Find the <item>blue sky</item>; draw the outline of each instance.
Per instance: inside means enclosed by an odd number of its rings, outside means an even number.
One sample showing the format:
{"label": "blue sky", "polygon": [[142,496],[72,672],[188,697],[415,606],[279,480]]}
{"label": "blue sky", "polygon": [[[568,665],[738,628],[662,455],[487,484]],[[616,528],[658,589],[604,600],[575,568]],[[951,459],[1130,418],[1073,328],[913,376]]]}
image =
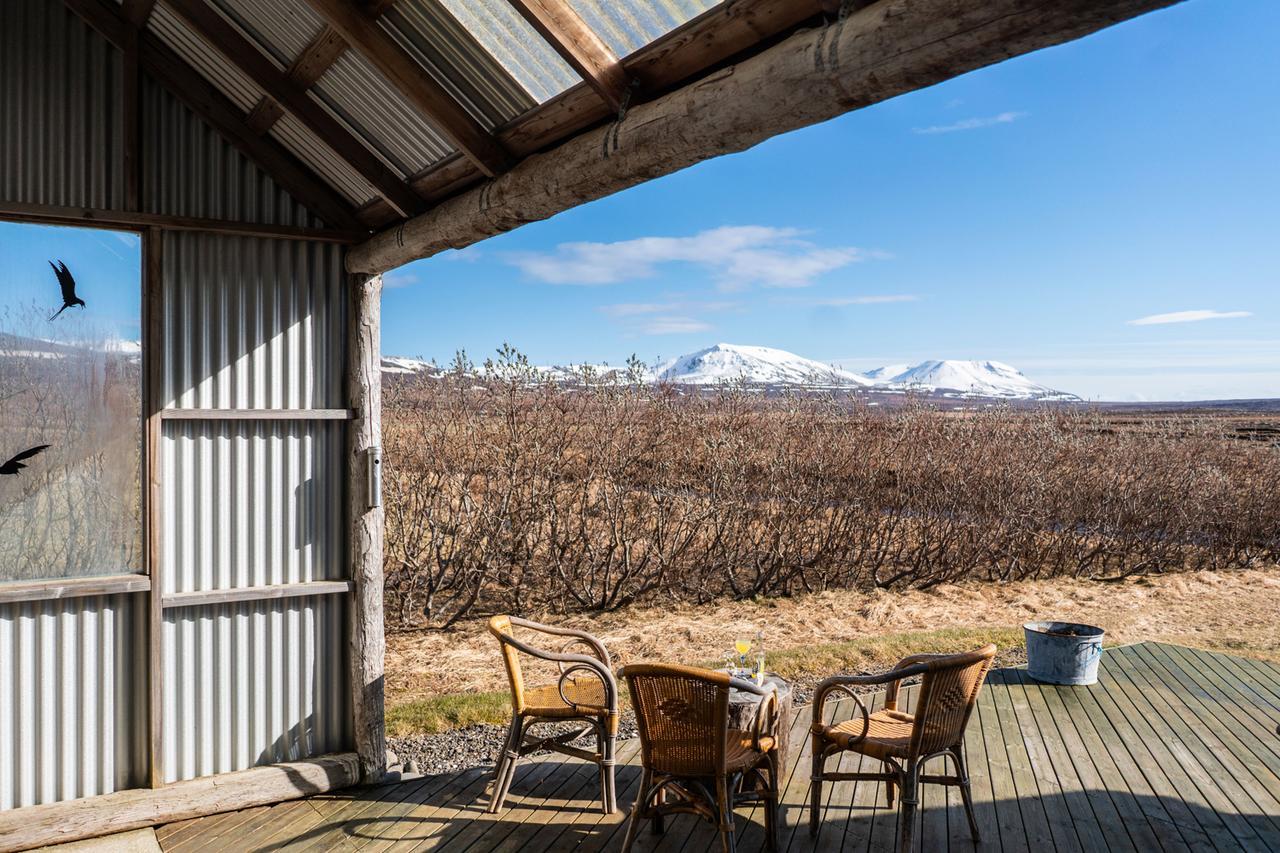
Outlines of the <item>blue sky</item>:
{"label": "blue sky", "polygon": [[[1014,364],[1035,380],[1097,400],[1280,397],[1280,111],[1276,107],[1280,81],[1280,2],[1192,0],[1077,42],[1021,58],[708,162],[463,250],[408,265],[388,275],[384,301],[383,352],[448,361],[459,348],[480,360],[508,341],[540,363],[622,362],[632,353],[650,362],[722,341],[770,346],[858,369],[933,358],[994,359]],[[126,338],[137,338],[137,239],[102,231],[0,225],[3,303],[42,298],[56,308],[56,284],[44,261],[61,256],[76,272],[85,295]]]}
{"label": "blue sky", "polygon": [[[1010,362],[1035,379],[1096,399],[1280,396],[1280,111],[1275,106],[1280,83],[1280,3],[1191,1],[1076,42],[1007,62],[666,177],[464,250],[411,264],[388,276],[384,305],[384,352],[446,360],[459,348],[480,359],[508,340],[538,362],[654,360],[722,341],[772,346],[861,369],[928,358],[987,358]],[[1128,321],[1189,310],[1250,315],[1134,325]]]}

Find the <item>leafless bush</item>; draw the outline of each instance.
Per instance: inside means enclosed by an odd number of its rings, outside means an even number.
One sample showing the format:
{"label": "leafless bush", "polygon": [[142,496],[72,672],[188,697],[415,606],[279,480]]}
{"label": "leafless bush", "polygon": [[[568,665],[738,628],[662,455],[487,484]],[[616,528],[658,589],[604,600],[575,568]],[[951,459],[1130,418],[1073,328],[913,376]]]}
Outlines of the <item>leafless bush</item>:
{"label": "leafless bush", "polygon": [[795,394],[769,397],[742,387],[697,394],[583,375],[569,386],[545,380],[512,350],[477,371],[462,358],[446,376],[417,375],[390,380],[385,395],[388,614],[393,625],[446,624],[477,611],[558,612],[612,609],[640,599],[703,601],[722,596],[784,595],[833,587],[925,587],[966,578],[1005,580],[1058,575],[1113,577],[1142,572],[1241,567],[1280,561],[1280,447],[1232,439],[1225,417],[1137,418],[1125,423],[1099,412],[1060,408],[944,412],[918,401],[885,409],[855,398]]}

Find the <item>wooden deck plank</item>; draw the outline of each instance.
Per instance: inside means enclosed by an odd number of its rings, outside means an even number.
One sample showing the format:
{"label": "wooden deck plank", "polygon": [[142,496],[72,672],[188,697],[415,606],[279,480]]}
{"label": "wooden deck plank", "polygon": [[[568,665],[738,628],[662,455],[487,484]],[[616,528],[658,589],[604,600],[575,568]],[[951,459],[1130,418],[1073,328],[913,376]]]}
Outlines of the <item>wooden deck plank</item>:
{"label": "wooden deck plank", "polygon": [[[1138,688],[1142,701],[1160,722],[1162,730],[1184,747],[1198,771],[1194,776],[1212,783],[1214,807],[1242,844],[1254,837],[1270,850],[1280,849],[1280,828],[1273,819],[1249,820],[1245,809],[1258,809],[1262,815],[1279,813],[1280,805],[1258,784],[1247,786],[1240,781],[1251,772],[1244,760],[1247,750],[1232,751],[1216,736],[1206,734],[1207,729],[1186,704],[1187,692],[1172,693],[1150,666],[1146,666],[1138,651],[1130,649],[1117,656],[1117,674],[1127,679]],[[1223,729],[1220,737],[1232,737]]]}
{"label": "wooden deck plank", "polygon": [[[935,785],[921,786],[920,850],[1147,850],[1198,851],[1280,848],[1280,669],[1272,664],[1179,646],[1143,644],[1107,650],[1098,686],[1060,687],[1037,684],[1018,671],[995,671],[966,732],[966,751],[982,842],[973,846],[958,791]],[[483,814],[492,769],[483,768],[196,819],[158,828],[156,838],[167,853],[227,850],[340,850],[493,853],[618,850],[628,810],[638,790],[638,742],[619,744],[619,814],[605,817],[597,811],[598,777],[593,766],[551,755],[522,764],[506,808],[498,817]],[[825,785],[822,831],[815,841],[808,836],[809,709],[801,707],[793,719],[791,755],[784,773],[779,848],[797,851],[866,853],[895,847],[897,809],[885,808],[883,784],[845,781]],[[670,819],[665,837],[653,837],[642,827],[636,850],[693,853],[719,849],[714,826],[689,818]],[[765,848],[760,808],[738,812],[739,851],[754,853]],[[848,752],[840,757],[839,769],[877,769],[879,763]],[[849,715],[849,703],[832,703],[827,713]],[[939,760],[930,772],[946,772]]]}

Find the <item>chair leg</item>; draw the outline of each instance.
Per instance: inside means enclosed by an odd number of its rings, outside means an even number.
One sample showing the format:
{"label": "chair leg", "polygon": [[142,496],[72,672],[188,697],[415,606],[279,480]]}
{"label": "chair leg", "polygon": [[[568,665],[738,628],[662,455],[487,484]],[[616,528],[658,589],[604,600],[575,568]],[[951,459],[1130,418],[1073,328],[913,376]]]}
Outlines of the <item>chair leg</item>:
{"label": "chair leg", "polygon": [[822,778],[824,770],[824,759],[822,753],[824,742],[819,736],[813,735],[811,739],[812,757],[809,828],[810,836],[818,835],[821,814]]}
{"label": "chair leg", "polygon": [[519,749],[523,736],[523,718],[518,714],[514,714],[499,762],[495,772],[494,790],[487,811],[492,814],[496,814],[502,809],[512,780],[519,757]]}
{"label": "chair leg", "polygon": [[[885,782],[885,788],[887,808],[892,809],[894,805],[895,789],[895,783],[891,780]],[[892,773],[896,770],[893,765],[884,761],[884,767],[887,772]]]}
{"label": "chair leg", "polygon": [[765,806],[765,827],[768,850],[777,852],[778,848],[778,839],[777,830],[780,790],[780,785],[778,777],[778,760],[776,751],[770,751],[767,756],[768,772]]}
{"label": "chair leg", "polygon": [[651,821],[651,833],[654,835],[661,835],[665,833],[665,816],[657,811],[666,801],[666,788],[661,788],[654,793],[652,799],[652,807],[654,811]]}
{"label": "chair leg", "polygon": [[976,822],[972,799],[969,775],[963,753],[963,744],[953,748],[951,753],[954,757],[957,769],[957,776],[960,781],[959,785],[963,803],[967,816],[972,838],[975,842],[981,840],[978,826]]}
{"label": "chair leg", "polygon": [[903,775],[901,784],[902,790],[899,817],[899,853],[910,853],[913,848],[914,835],[918,802],[918,786],[919,764],[916,759],[912,759],[908,762]]}
{"label": "chair leg", "polygon": [[629,817],[626,835],[622,849],[623,853],[629,853],[636,839],[640,822],[643,818],[644,809],[649,794],[648,790],[652,783],[652,771],[645,767],[643,771],[639,789]]}
{"label": "chair leg", "polygon": [[723,853],[736,853],[736,848],[734,814],[732,804],[730,779],[719,777],[716,782],[717,809],[719,820],[719,829]]}
{"label": "chair leg", "polygon": [[600,771],[602,812],[607,815],[612,814],[616,811],[615,763],[616,737],[612,735],[602,734],[598,736],[599,750],[601,757]]}

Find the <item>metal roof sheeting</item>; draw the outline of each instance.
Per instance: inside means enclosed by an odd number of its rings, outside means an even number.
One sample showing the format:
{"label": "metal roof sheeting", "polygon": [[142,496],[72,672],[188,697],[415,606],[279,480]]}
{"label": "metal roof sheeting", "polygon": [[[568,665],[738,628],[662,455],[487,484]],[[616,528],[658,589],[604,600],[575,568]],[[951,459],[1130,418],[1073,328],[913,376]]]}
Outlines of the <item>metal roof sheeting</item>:
{"label": "metal roof sheeting", "polygon": [[716,0],[568,0],[569,4],[598,36],[620,57],[624,57],[666,34],[691,19],[717,5]]}
{"label": "metal roof sheeting", "polygon": [[453,149],[432,125],[366,58],[348,49],[317,82],[312,93],[357,135],[365,140],[401,176],[407,177],[451,154]]}
{"label": "metal roof sheeting", "polygon": [[270,135],[311,168],[357,207],[379,197],[376,189],[295,117],[287,112],[272,127]]}
{"label": "metal roof sheeting", "polygon": [[438,0],[401,0],[378,21],[383,29],[404,48],[486,129],[492,129],[536,105],[534,99]]}
{"label": "metal roof sheeting", "polygon": [[176,52],[203,76],[247,113],[252,110],[265,92],[178,17],[162,4],[157,4],[148,22],[148,29]]}
{"label": "metal roof sheeting", "polygon": [[213,4],[272,55],[282,68],[287,68],[303,51],[324,26],[323,22],[303,0],[272,0],[266,3],[259,0],[211,0]]}

